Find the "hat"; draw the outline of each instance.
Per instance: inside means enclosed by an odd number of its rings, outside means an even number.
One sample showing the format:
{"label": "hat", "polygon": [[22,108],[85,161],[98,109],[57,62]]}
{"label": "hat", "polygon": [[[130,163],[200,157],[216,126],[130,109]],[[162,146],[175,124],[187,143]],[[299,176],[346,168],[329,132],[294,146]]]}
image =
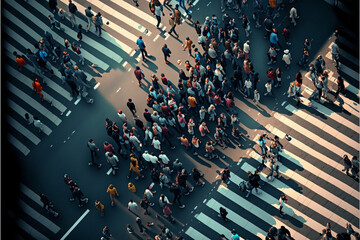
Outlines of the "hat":
{"label": "hat", "polygon": [[210,20],[210,17],[208,16],[207,15],[206,20]]}
{"label": "hat", "polygon": [[289,50],[287,49],[283,51],[285,52],[283,53],[288,54],[289,52]]}
{"label": "hat", "polygon": [[121,114],[122,114],[122,110],[119,110],[118,113]]}

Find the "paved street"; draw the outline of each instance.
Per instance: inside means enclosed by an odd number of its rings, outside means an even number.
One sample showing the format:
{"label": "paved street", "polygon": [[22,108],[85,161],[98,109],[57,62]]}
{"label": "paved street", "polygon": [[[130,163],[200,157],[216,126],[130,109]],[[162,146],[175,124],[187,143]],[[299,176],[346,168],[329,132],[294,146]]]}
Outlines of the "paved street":
{"label": "paved street", "polygon": [[[257,29],[252,16],[254,2],[250,0],[245,11],[252,30],[250,37],[246,37],[239,14],[232,10],[226,10],[235,20],[240,33],[239,40],[242,49],[245,41],[250,40],[250,58],[260,79],[257,88],[261,96],[260,103],[256,105],[252,98],[246,98],[244,93],[231,89],[235,96],[235,108],[239,121],[238,128],[244,135],[238,141],[231,137],[231,127],[226,130],[230,140],[227,148],[215,147],[220,159],[205,158],[205,141],[214,140],[215,123],[206,121],[210,131],[209,136],[200,137],[196,115],[195,135],[202,140],[197,157],[178,141],[179,133],[172,129],[170,140],[176,148],[172,150],[166,142],[161,146],[172,163],[178,158],[190,174],[193,167],[204,173],[205,187],[196,186],[191,175],[188,182],[196,189],[181,200],[186,207],[181,210],[175,202],[170,207],[177,223],[173,224],[164,218],[158,202],[161,192],[173,201],[173,193],[155,183],[154,207],[149,208],[150,215],[144,215],[139,203],[145,190],[152,182],[149,169],[143,169],[144,179],[135,180],[135,173],[128,179],[129,160],[119,156],[119,170],[113,175],[104,155],[103,142],[108,141],[118,150],[116,143],[106,132],[105,118],[116,121],[120,129],[122,124],[117,114],[120,109],[126,114],[130,127],[135,126],[131,113],[126,104],[130,97],[135,104],[139,118],[146,124],[143,114],[144,108],[154,111],[146,105],[152,74],[160,78],[162,72],[177,90],[180,69],[186,70],[184,64],[187,59],[193,65],[194,61],[182,47],[188,36],[203,55],[193,23],[197,19],[202,26],[206,17],[216,14],[221,28],[223,26],[220,0],[195,0],[191,8],[192,20],[186,19],[186,12],[180,8],[184,22],[176,28],[179,39],[169,33],[169,14],[173,9],[165,5],[161,26],[156,28],[157,21],[149,9],[149,0],[140,0],[137,8],[132,0],[86,0],[73,1],[77,8],[76,23],[83,26],[83,38],[80,44],[85,63],[81,64],[74,50],[68,49],[71,59],[87,76],[89,96],[95,100],[93,104],[86,103],[86,99],[72,96],[70,86],[62,81],[57,62],[49,61],[55,74],[33,75],[34,69],[29,60],[20,72],[13,51],[25,56],[28,48],[36,53],[34,45],[43,37],[45,30],[50,32],[63,51],[65,38],[71,43],[77,40],[77,27],[72,28],[69,19],[61,20],[63,31],[50,29],[48,0],[3,0],[2,5],[3,74],[2,89],[2,137],[3,213],[7,218],[2,230],[11,236],[3,239],[101,239],[104,225],[109,226],[114,239],[154,239],[164,224],[177,236],[195,240],[220,239],[220,233],[229,239],[234,228],[242,239],[264,239],[271,226],[287,228],[294,239],[320,239],[320,233],[330,221],[333,236],[346,231],[345,224],[350,222],[355,232],[359,232],[359,182],[345,174],[342,158],[346,153],[351,158],[359,155],[359,63],[358,22],[348,13],[337,10],[323,0],[295,0],[292,4],[287,0],[274,21],[282,47],[272,68],[280,67],[283,72],[281,87],[273,89],[274,96],[264,96],[267,79],[269,41],[264,39],[265,27]],[[248,198],[239,188],[239,184],[248,179],[247,171],[255,172],[261,162],[261,148],[257,141],[264,132],[270,137],[278,136],[283,146],[279,168],[280,177],[269,183],[266,178],[269,172],[269,162],[260,175],[261,194],[252,193]],[[318,54],[324,58],[329,75],[329,98],[319,103],[310,97],[316,88],[307,69],[296,64],[302,58],[304,38],[310,39],[312,45],[307,65],[314,62]],[[78,203],[69,201],[71,194],[62,178],[67,173],[77,184],[90,202],[79,208]],[[94,13],[101,12],[104,24],[102,36],[98,37],[94,27],[86,33],[87,20],[83,12],[90,5]],[[296,108],[296,100],[287,96],[288,88],[299,71],[303,77],[300,108]],[[331,59],[331,46],[335,41],[334,30],[339,28],[340,67],[338,71]],[[343,96],[344,112],[340,108],[335,96],[339,74],[343,77],[347,95]],[[55,218],[46,213],[40,200],[39,193],[44,193],[52,202],[60,217]],[[100,149],[95,159],[103,167],[89,166],[91,157],[87,144],[91,137]],[[40,134],[33,124],[28,124],[23,116],[28,112],[30,117],[37,116],[44,125],[44,131]],[[148,52],[151,56],[144,62],[135,42],[139,36],[143,37]],[[144,222],[154,222],[153,226],[147,227],[146,235],[141,234],[135,220],[137,213]],[[113,207],[106,189],[112,183],[120,193]],[[40,96],[31,89],[35,77],[39,79],[46,101],[41,101]],[[283,49],[289,49],[292,57],[291,68],[285,69],[282,59]],[[290,22],[289,12],[292,7],[296,8],[300,17],[295,28]],[[133,71],[138,65],[146,75],[140,88]],[[290,45],[286,45],[281,32],[285,26],[291,26]],[[284,193],[288,200],[283,210],[284,216],[279,215],[279,197]],[[130,198],[140,206],[136,215],[127,210]],[[223,182],[220,175],[225,167],[229,167],[231,174],[229,182]],[[166,65],[161,49],[165,43],[172,53]],[[228,223],[218,217],[220,206],[228,211]],[[94,206],[95,199],[104,204],[104,217]],[[58,0],[58,7],[68,11],[68,0]],[[230,118],[226,106],[217,106],[217,115],[223,112]],[[233,71],[229,62],[226,68],[227,78],[232,77]],[[130,192],[127,186],[130,181],[136,186],[136,193]],[[159,154],[152,146],[142,146],[142,152],[146,150]],[[128,234],[126,224],[134,226],[134,234]],[[159,81],[160,87],[166,92],[166,86]],[[175,181],[176,173],[172,173],[171,181]],[[270,149],[271,139],[265,142]],[[220,52],[226,50],[221,43]],[[171,0],[173,6],[178,2]]]}

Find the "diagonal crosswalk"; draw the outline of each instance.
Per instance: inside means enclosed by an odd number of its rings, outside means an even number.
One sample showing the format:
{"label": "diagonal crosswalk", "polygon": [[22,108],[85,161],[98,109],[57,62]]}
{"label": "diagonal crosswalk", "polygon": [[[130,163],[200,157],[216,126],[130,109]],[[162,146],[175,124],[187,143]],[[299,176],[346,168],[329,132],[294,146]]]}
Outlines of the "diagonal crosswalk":
{"label": "diagonal crosswalk", "polygon": [[[276,135],[284,146],[280,153],[281,159],[279,166],[279,178],[269,182],[266,178],[270,171],[268,161],[265,168],[260,172],[260,185],[259,194],[253,188],[252,193],[247,199],[246,192],[239,191],[238,184],[248,180],[247,171],[254,172],[262,162],[260,146],[246,152],[247,157],[242,157],[237,164],[238,169],[231,170],[230,182],[219,185],[205,197],[203,206],[197,206],[194,211],[194,220],[190,226],[184,229],[186,235],[192,239],[214,239],[214,234],[208,229],[212,228],[218,233],[230,238],[231,229],[238,225],[241,237],[245,239],[258,239],[262,235],[266,235],[270,226],[284,226],[289,230],[294,239],[318,239],[327,222],[331,223],[333,236],[344,231],[347,223],[351,224],[358,233],[359,209],[359,202],[360,196],[357,182],[345,174],[342,158],[345,153],[351,158],[358,155],[359,147],[359,105],[358,70],[354,69],[354,64],[358,67],[358,59],[340,49],[343,58],[349,58],[347,63],[352,62],[348,67],[343,64],[345,87],[349,94],[343,97],[348,115],[336,110],[336,107],[307,99],[315,90],[308,72],[306,73],[302,87],[302,98],[304,107],[297,109],[291,99],[281,103],[283,110],[272,114],[274,121],[265,125],[261,132],[265,131],[272,139]],[[336,92],[337,76],[332,69],[331,52],[327,52],[326,56],[329,73],[329,89]],[[283,210],[285,217],[279,216],[279,198],[282,193],[286,195],[288,200]],[[229,222],[222,221],[218,216],[220,206],[227,210]],[[256,145],[260,132],[252,139]],[[270,150],[271,139],[266,144]],[[287,140],[286,135],[290,135],[291,139]],[[331,50],[331,43],[327,51]]]}
{"label": "diagonal crosswalk", "polygon": [[[70,43],[77,42],[77,28],[72,28],[67,15],[68,0],[60,0],[58,7],[65,9],[66,16],[64,20],[59,19],[57,15],[51,12],[48,7],[48,1],[15,1],[5,0],[3,8],[3,22],[2,27],[4,35],[3,41],[5,50],[7,79],[5,86],[9,93],[6,105],[10,112],[4,116],[9,127],[8,140],[20,153],[26,156],[61,124],[63,120],[71,114],[83,98],[72,96],[70,87],[62,81],[62,75],[58,70],[59,62],[50,61],[48,66],[53,72],[52,76],[46,71],[38,74],[33,64],[25,58],[27,63],[20,72],[17,68],[17,64],[13,52],[25,56],[28,48],[36,54],[39,50],[33,45],[43,37],[45,31],[51,32],[56,46],[60,46],[64,52],[64,42],[66,38]],[[84,14],[87,7],[92,5],[94,13],[101,11],[105,28],[100,39],[92,26],[89,32],[83,31],[83,38],[81,42],[81,54],[85,60],[85,65],[80,64],[79,57],[71,48],[67,49],[73,65],[77,65],[85,73],[87,81],[92,84],[95,77],[110,70],[113,66],[117,67],[121,63],[123,67],[127,66],[129,72],[133,64],[138,62],[137,57],[138,55],[136,41],[139,35],[143,35],[145,39],[150,37],[158,39],[161,32],[155,31],[157,19],[150,14],[139,9],[124,1],[114,1],[106,2],[89,0],[75,3],[79,11],[75,16],[77,24],[82,24],[84,31],[88,23]],[[46,101],[41,101],[38,94],[33,94],[32,82],[37,76],[43,88],[42,92]],[[50,28],[49,15],[54,16],[55,20],[59,21],[64,31]],[[43,124],[43,134],[39,134],[32,121],[35,116],[39,118]],[[100,82],[96,82],[93,90],[99,88]],[[29,114],[30,122],[25,119],[25,114]],[[93,71],[92,66],[96,66],[98,71]],[[132,62],[128,66],[128,61]],[[110,24],[106,24],[109,20]]]}

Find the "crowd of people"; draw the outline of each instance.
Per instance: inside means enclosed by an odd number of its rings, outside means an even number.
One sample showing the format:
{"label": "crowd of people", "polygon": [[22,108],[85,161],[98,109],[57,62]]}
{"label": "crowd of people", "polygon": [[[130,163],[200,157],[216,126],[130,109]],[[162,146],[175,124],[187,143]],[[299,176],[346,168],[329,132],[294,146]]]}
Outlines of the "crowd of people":
{"label": "crowd of people", "polygon": [[[124,162],[120,158],[127,159],[129,164],[128,185],[129,191],[136,193],[136,184],[131,180],[134,171],[136,181],[150,176],[150,181],[139,204],[145,215],[150,215],[149,207],[154,207],[158,203],[164,217],[170,222],[174,222],[171,209],[177,204],[179,208],[186,208],[181,196],[190,194],[194,190],[194,186],[204,186],[203,173],[196,168],[188,170],[178,158],[173,161],[166,155],[167,149],[175,149],[174,140],[179,142],[183,147],[182,151],[192,153],[195,157],[200,154],[209,159],[219,158],[220,152],[215,146],[224,149],[233,143],[241,148],[241,141],[246,140],[248,135],[240,130],[235,103],[235,93],[239,93],[259,104],[261,97],[258,87],[260,83],[259,72],[255,70],[252,60],[250,36],[252,32],[250,20],[246,14],[250,1],[244,0],[221,0],[221,8],[224,13],[220,22],[216,15],[207,16],[203,24],[194,20],[194,28],[198,36],[197,43],[201,49],[195,47],[194,41],[187,36],[183,45],[183,51],[187,50],[190,58],[184,62],[184,69],[179,69],[179,79],[177,83],[169,81],[164,73],[159,77],[154,74],[150,75],[151,84],[146,101],[147,107],[142,114],[145,122],[140,119],[134,102],[129,97],[127,105],[132,114],[131,119],[120,109],[117,114],[119,118],[111,120],[106,118],[105,122],[106,132],[116,144],[117,149],[107,141],[103,144],[106,160],[110,166],[113,176]],[[63,47],[55,43],[51,33],[47,31],[35,46],[38,50],[35,54],[28,48],[25,57],[14,52],[20,72],[27,62],[31,62],[34,69],[34,74],[54,74],[50,61],[57,63],[62,82],[68,84],[73,96],[79,95],[81,90],[90,87],[85,74],[70,58],[69,51],[74,51],[80,64],[84,65],[85,59],[81,54],[82,26],[76,24],[76,5],[69,0],[69,19],[73,28],[77,27],[77,42],[70,43],[65,39]],[[254,27],[259,29],[264,25],[264,38],[268,41],[269,49],[266,54],[268,58],[264,96],[275,96],[274,89],[282,86],[283,68],[276,65],[281,48],[283,51],[282,59],[285,69],[290,68],[293,62],[290,49],[281,47],[280,41],[291,47],[289,40],[292,29],[288,25],[281,31],[275,27],[273,20],[279,16],[285,4],[279,4],[274,0],[269,0],[267,5],[260,0],[254,0],[252,19],[256,22]],[[265,162],[270,161],[270,172],[266,178],[273,182],[274,172],[279,178],[279,167],[276,162],[281,160],[279,153],[283,147],[276,136],[271,142],[269,154],[265,142],[269,138],[266,134],[260,136],[259,141],[263,162],[254,173],[248,171],[248,180],[239,187],[247,191],[246,198],[251,195],[253,188],[260,194],[259,173],[266,167]],[[328,74],[323,57],[318,55],[314,64],[310,64],[308,68],[316,89],[310,98],[316,98],[321,104],[321,98],[328,99]],[[298,108],[301,102],[302,73],[299,70],[289,87],[287,96],[296,99]],[[94,14],[90,6],[84,11],[88,21],[86,32],[94,25],[100,37],[103,23],[101,13]],[[69,176],[65,174],[64,178],[72,193],[71,201],[77,199],[80,208],[89,201]],[[170,33],[179,38],[175,28],[181,24],[181,14],[177,4],[169,17]],[[158,28],[164,15],[162,3],[158,0],[151,0],[149,4],[150,11],[156,16]],[[344,155],[344,166],[347,174],[357,179],[359,169],[357,158],[352,162]],[[298,65],[307,67],[312,43],[306,38],[304,42],[302,58],[298,61]],[[100,168],[102,164],[96,162],[95,157],[100,149],[91,138],[88,143],[91,154],[91,161],[88,165]],[[336,98],[342,109],[344,102],[341,97],[345,90],[343,78],[339,77]],[[65,19],[63,9],[57,9],[57,0],[49,0],[49,8],[58,15],[60,21]],[[138,65],[133,72],[140,88],[146,76]],[[144,40],[140,36],[137,42],[144,61],[149,57]],[[139,215],[135,220],[141,233],[145,234],[147,227],[151,227],[154,223],[147,222],[145,227]],[[155,236],[157,240],[171,238],[172,234],[165,225],[160,233]],[[119,195],[112,183],[107,190],[111,200],[111,206],[115,206],[115,197]],[[292,7],[288,15],[294,27],[299,16],[296,9]],[[332,46],[333,61],[339,66],[339,49],[336,43]],[[43,101],[42,87],[37,78],[32,85]],[[50,25],[61,30],[61,23],[49,14]],[[221,179],[225,182],[229,182],[230,170],[226,167],[221,174]],[[162,48],[166,65],[171,52],[166,43]],[[128,206],[129,211],[136,213],[138,209],[137,203],[130,199]],[[286,195],[281,195],[279,201],[280,216],[283,216],[282,208],[286,202]],[[95,206],[103,216],[105,205],[96,199]],[[161,191],[158,201],[154,201],[156,192],[153,188],[154,184],[159,184]],[[277,230],[277,235],[291,236],[289,231],[283,227]],[[240,21],[226,13],[227,8],[236,10]],[[111,234],[107,225],[103,231],[103,239],[109,239]],[[226,209],[221,207],[218,215],[226,221]],[[233,230],[231,240],[239,240],[239,235]],[[269,230],[268,239],[274,239],[274,228]],[[130,235],[135,230],[129,223],[126,227]],[[165,189],[169,190],[174,198],[168,198]],[[183,5],[185,1],[180,1],[189,16],[190,12]],[[323,233],[328,236],[329,230]],[[193,180],[189,178],[190,172]]]}

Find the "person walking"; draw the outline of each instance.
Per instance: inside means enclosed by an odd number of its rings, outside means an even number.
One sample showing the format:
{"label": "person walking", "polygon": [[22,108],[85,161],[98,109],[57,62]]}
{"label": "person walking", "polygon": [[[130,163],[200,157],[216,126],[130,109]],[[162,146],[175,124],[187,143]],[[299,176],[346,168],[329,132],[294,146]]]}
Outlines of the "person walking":
{"label": "person walking", "polygon": [[140,205],[144,210],[143,214],[146,215],[152,215],[148,212],[149,204],[151,207],[151,205],[147,197],[145,195],[141,201],[140,200]]}
{"label": "person walking", "polygon": [[49,2],[48,2],[50,10],[54,13],[56,12],[57,2],[57,0],[49,0]]}
{"label": "person walking", "polygon": [[102,32],[102,27],[103,23],[102,16],[100,12],[99,11],[95,17],[94,15],[94,22],[95,28],[95,32],[99,32],[98,36],[100,37]]}
{"label": "person walking", "polygon": [[280,198],[279,199],[279,212],[281,217],[285,216],[284,215],[284,212],[282,210],[286,203],[287,203],[287,199],[285,194],[281,194]]}
{"label": "person walking", "polygon": [[107,190],[107,193],[109,193],[111,201],[111,206],[114,206],[115,202],[115,195],[119,197],[119,195],[117,189],[112,185],[114,184],[110,184]]}
{"label": "person walking", "polygon": [[142,41],[142,36],[139,36],[138,40],[137,38],[136,44],[138,45],[140,52],[141,50],[142,57],[144,62],[146,61],[145,56],[148,57],[149,57],[148,53],[147,53],[145,44],[143,40]]}
{"label": "person walking", "polygon": [[138,176],[136,176],[135,179],[136,180],[137,180],[140,178],[138,177],[139,176],[142,178],[144,178],[144,175],[142,175],[139,168],[138,161],[134,154],[132,152],[130,155],[130,164],[129,173],[127,177],[128,178],[130,178],[132,171],[134,171]]}
{"label": "person walking", "polygon": [[89,31],[92,25],[94,25],[94,21],[93,20],[94,14],[91,9],[91,6],[88,6],[85,10],[85,16],[87,17],[88,23],[86,31],[87,32]]}
{"label": "person walking", "polygon": [[178,8],[179,8],[179,6],[177,3],[174,10],[174,14],[175,20],[176,25],[180,25],[181,23],[180,21],[181,17],[181,13]]}
{"label": "person walking", "polygon": [[230,182],[229,178],[231,177],[230,174],[230,169],[229,171],[228,167],[225,167],[223,171],[221,173],[221,179],[224,183],[229,184]]}
{"label": "person walking", "polygon": [[161,15],[165,16],[164,12],[163,11],[163,5],[158,1],[156,1],[155,4],[155,8],[154,12],[157,20],[157,24],[156,27],[159,28],[161,21]]}
{"label": "person walking", "polygon": [[42,102],[44,99],[44,95],[41,93],[43,88],[39,82],[37,77],[36,79],[35,77],[35,79],[32,83],[33,90],[38,94],[40,95]]}
{"label": "person walking", "polygon": [[115,175],[117,169],[118,169],[117,165],[118,166],[119,161],[118,157],[111,152],[106,152],[105,155],[107,161],[110,165],[111,166],[113,175]]}
{"label": "person walking", "polygon": [[292,60],[291,55],[288,49],[284,50],[284,53],[282,59],[285,63],[285,67],[287,70],[290,66],[291,60]]}
{"label": "person walking", "polygon": [[[79,45],[74,41],[71,46],[73,51],[76,53],[79,58],[79,62],[83,65],[84,65],[85,60],[83,56],[81,54],[80,45]],[[79,26],[81,26],[80,24]]]}
{"label": "person walking", "polygon": [[136,67],[134,71],[135,76],[138,81],[139,88],[140,86],[141,88],[142,83],[141,80],[145,79],[145,76],[143,72],[140,68],[141,67],[137,66]]}
{"label": "person walking", "polygon": [[299,17],[297,11],[295,7],[293,7],[290,9],[290,13],[289,17],[291,20],[291,24],[292,22],[295,27],[296,25],[296,20],[294,19],[299,19]]}
{"label": "person walking", "polygon": [[100,211],[102,217],[103,215],[104,217],[104,206],[99,200],[95,200],[95,205],[96,209]]}
{"label": "person walking", "polygon": [[108,226],[106,226],[104,227],[102,232],[103,236],[101,239],[102,240],[109,240],[112,236],[112,235]]}
{"label": "person walking", "polygon": [[284,37],[285,42],[287,45],[291,45],[290,41],[289,43],[290,32],[290,28],[291,27],[287,26],[283,29],[282,34]]}
{"label": "person walking", "polygon": [[185,205],[181,203],[180,198],[181,200],[182,195],[180,187],[176,183],[172,183],[172,185],[170,189],[170,193],[171,192],[174,194],[174,198],[172,202],[173,204],[177,200],[179,204],[179,208],[185,208]]}
{"label": "person walking", "polygon": [[90,139],[87,144],[88,147],[90,151],[91,155],[91,162],[87,164],[90,165],[88,166],[94,165],[98,167],[99,169],[102,165],[103,164],[96,163],[94,160],[94,154],[96,157],[98,150],[99,152],[99,149],[94,142],[94,140],[92,139]]}
{"label": "person walking", "polygon": [[187,55],[192,56],[192,50],[191,52],[192,48],[191,50],[193,42],[192,39],[191,41],[189,37],[186,37],[186,43],[182,46],[184,47],[183,50],[184,52],[187,48],[189,53],[189,54]]}
{"label": "person walking", "polygon": [[220,206],[219,211],[218,217],[224,218],[222,219],[227,222],[228,221],[229,221],[227,217],[228,212],[227,212],[225,208],[221,207]]}
{"label": "person walking", "polygon": [[73,188],[73,189],[72,193],[74,198],[78,199],[79,203],[79,205],[77,206],[82,207],[84,204],[88,203],[88,198],[85,198],[83,193],[78,186],[75,185]]}
{"label": "person walking", "polygon": [[192,171],[193,178],[197,186],[202,186],[202,188],[205,184],[205,181],[201,181],[200,179],[205,175],[201,173],[197,168],[193,168]]}
{"label": "person walking", "polygon": [[136,108],[134,103],[133,103],[131,98],[129,98],[127,104],[127,106],[132,113],[134,117],[135,115],[136,117],[135,113],[136,115]]}
{"label": "person walking", "polygon": [[76,5],[72,3],[72,0],[69,0],[69,6],[68,4],[69,14],[69,19],[71,23],[73,29],[75,27],[76,21],[75,15],[77,11],[77,9]]}
{"label": "person walking", "polygon": [[34,121],[33,122],[35,127],[38,129],[39,133],[40,133],[44,132],[44,128],[45,128],[43,123],[41,122],[37,116],[35,116],[33,117]]}
{"label": "person walking", "polygon": [[176,25],[175,19],[175,15],[172,13],[170,13],[169,16],[170,16],[169,23],[171,27],[169,32],[167,33],[171,34],[173,31],[174,33],[178,39],[179,37],[179,36],[175,29],[177,24]]}
{"label": "person walking", "polygon": [[131,198],[128,204],[128,210],[133,213],[136,214],[136,212],[138,208],[137,202],[136,204]]}
{"label": "person walking", "polygon": [[131,192],[136,193],[136,188],[134,184],[130,182],[128,184],[128,188]]}
{"label": "person walking", "polygon": [[14,50],[13,54],[16,58],[16,61],[18,66],[18,70],[21,71],[22,71],[23,67],[24,66],[26,65],[25,56],[23,56],[25,55],[21,56],[15,51]]}
{"label": "person walking", "polygon": [[243,51],[245,58],[245,60],[249,59],[250,47],[250,40],[247,40],[243,45]]}
{"label": "person walking", "polygon": [[167,44],[164,44],[163,48],[162,46],[162,51],[164,55],[165,63],[168,64],[169,62],[167,61],[167,57],[170,57],[171,51],[167,46]]}
{"label": "person walking", "polygon": [[352,164],[348,156],[346,154],[344,155],[342,160],[344,165],[344,169],[342,169],[342,171],[346,171],[346,174],[349,175],[349,171],[351,168]]}
{"label": "person walking", "polygon": [[137,217],[136,220],[136,222],[139,228],[141,234],[145,235],[146,234],[144,230],[145,230],[144,224],[143,226],[141,219],[139,218],[141,217]]}

